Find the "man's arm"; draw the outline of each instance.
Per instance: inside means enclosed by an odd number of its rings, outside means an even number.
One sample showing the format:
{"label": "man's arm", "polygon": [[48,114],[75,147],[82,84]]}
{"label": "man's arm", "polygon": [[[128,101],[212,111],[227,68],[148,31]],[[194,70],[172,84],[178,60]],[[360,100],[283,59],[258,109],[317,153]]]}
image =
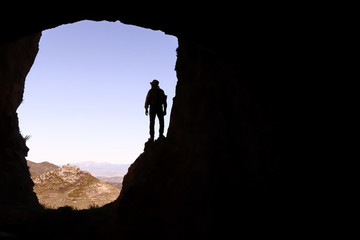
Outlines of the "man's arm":
{"label": "man's arm", "polygon": [[148,116],[148,112],[149,102],[149,96],[150,90],[147,94],[144,107],[145,109],[145,115]]}
{"label": "man's arm", "polygon": [[163,102],[164,108],[164,117],[167,113],[167,95],[164,94],[164,104]]}

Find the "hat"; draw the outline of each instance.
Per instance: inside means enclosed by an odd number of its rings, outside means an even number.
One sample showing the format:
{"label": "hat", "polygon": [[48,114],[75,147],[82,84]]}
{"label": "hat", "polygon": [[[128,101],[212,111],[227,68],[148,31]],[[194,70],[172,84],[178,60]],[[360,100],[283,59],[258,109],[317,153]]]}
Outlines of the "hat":
{"label": "hat", "polygon": [[149,83],[152,85],[159,85],[159,81],[155,79],[151,82]]}

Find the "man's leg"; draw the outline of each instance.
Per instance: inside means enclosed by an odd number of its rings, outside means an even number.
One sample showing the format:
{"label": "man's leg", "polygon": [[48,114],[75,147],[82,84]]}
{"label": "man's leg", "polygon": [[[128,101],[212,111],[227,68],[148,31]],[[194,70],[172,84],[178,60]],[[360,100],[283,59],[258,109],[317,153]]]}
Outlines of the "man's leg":
{"label": "man's leg", "polygon": [[155,120],[156,112],[155,112],[150,109],[150,115],[149,113],[150,121],[150,135],[152,142],[154,139],[154,132]]}
{"label": "man's leg", "polygon": [[157,114],[159,121],[159,137],[163,137],[164,129],[164,116],[162,110],[157,113]]}

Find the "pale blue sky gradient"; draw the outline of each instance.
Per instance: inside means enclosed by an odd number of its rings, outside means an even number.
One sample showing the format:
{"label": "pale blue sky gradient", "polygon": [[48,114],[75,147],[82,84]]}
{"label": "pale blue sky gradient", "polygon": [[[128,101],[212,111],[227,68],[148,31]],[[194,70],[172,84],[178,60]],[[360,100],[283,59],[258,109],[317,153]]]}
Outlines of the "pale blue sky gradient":
{"label": "pale blue sky gradient", "polygon": [[[39,46],[39,52],[31,69],[26,79],[24,99],[18,110],[21,131],[23,135],[32,135],[27,144],[30,149],[27,159],[36,162],[48,161],[57,164],[73,163],[87,161],[107,162],[123,164],[133,162],[143,150],[144,144],[149,136],[149,119],[144,113],[144,103],[147,92],[150,88],[149,82],[157,78],[160,82],[160,86],[168,96],[168,114],[165,119],[165,133],[166,135],[177,80],[175,71],[176,51],[178,44],[176,37],[167,35],[160,31],[156,31],[123,24],[119,22],[103,22],[84,21],[60,26],[56,28],[44,31]],[[155,133],[157,138],[158,132],[158,121],[156,120]]]}

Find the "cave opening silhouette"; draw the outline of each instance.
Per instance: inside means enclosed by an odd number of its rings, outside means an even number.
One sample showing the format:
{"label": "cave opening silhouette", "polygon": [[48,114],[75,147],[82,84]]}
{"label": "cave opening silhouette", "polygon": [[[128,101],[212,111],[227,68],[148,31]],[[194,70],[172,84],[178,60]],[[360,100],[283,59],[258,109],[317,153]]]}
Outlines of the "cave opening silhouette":
{"label": "cave opening silhouette", "polygon": [[[69,163],[76,166],[82,166],[94,176],[119,182],[127,170],[115,172],[116,168],[126,169],[138,156],[143,150],[144,144],[149,136],[148,119],[144,114],[144,104],[146,93],[153,77],[161,79],[161,85],[169,96],[169,113],[170,112],[175,91],[176,78],[174,69],[175,65],[177,43],[175,37],[167,36],[163,33],[123,24],[119,22],[104,22],[82,21],[62,26],[42,32],[37,57],[26,79],[24,101],[18,110],[21,133],[32,136],[27,145],[30,149],[27,159],[37,163],[48,162],[62,166]],[[70,202],[59,203],[58,197],[54,197],[53,202],[49,197],[42,203],[53,208],[64,206]],[[167,126],[169,122],[169,114],[164,118]],[[74,200],[73,208],[77,208],[78,202]],[[101,172],[92,168],[103,168]],[[88,205],[100,206],[94,202]],[[41,185],[36,185],[34,189],[39,189]],[[113,165],[121,163],[124,167]],[[109,199],[110,202],[116,199]]]}
{"label": "cave opening silhouette", "polygon": [[[272,11],[257,11],[252,14],[239,14],[237,8],[230,14],[221,14],[222,18],[215,18],[213,12],[203,11],[200,19],[198,11],[181,12],[152,8],[143,15],[125,8],[112,9],[109,5],[103,8],[87,5],[80,11],[68,8],[65,15],[62,11],[39,12],[39,18],[27,18],[19,13],[14,26],[4,25],[0,48],[0,153],[1,225],[9,233],[30,237],[42,236],[45,240],[60,226],[68,231],[57,236],[60,240],[70,231],[75,234],[70,237],[76,239],[93,236],[104,239],[195,239],[230,238],[236,235],[247,237],[281,236],[285,230],[293,230],[298,223],[299,201],[293,201],[292,189],[297,191],[293,173],[286,164],[293,161],[287,157],[285,165],[283,156],[284,142],[291,142],[283,134],[287,131],[285,118],[288,108],[284,104],[288,90],[284,88],[293,74],[291,65],[304,66],[289,58],[289,52],[299,45],[284,41],[289,39],[287,21],[277,22]],[[19,133],[17,109],[23,97],[25,78],[31,67],[37,53],[40,31],[85,19],[117,21],[165,32],[178,38],[178,44],[176,64],[177,84],[166,139],[147,146],[131,166],[124,180],[123,188],[117,200],[103,208],[75,212],[63,207],[49,215],[35,210],[39,204],[32,190],[33,186],[25,161],[25,144]],[[33,226],[35,222],[44,224],[46,231],[42,232]],[[224,13],[219,6],[215,12]],[[77,222],[85,223],[79,228]]]}

